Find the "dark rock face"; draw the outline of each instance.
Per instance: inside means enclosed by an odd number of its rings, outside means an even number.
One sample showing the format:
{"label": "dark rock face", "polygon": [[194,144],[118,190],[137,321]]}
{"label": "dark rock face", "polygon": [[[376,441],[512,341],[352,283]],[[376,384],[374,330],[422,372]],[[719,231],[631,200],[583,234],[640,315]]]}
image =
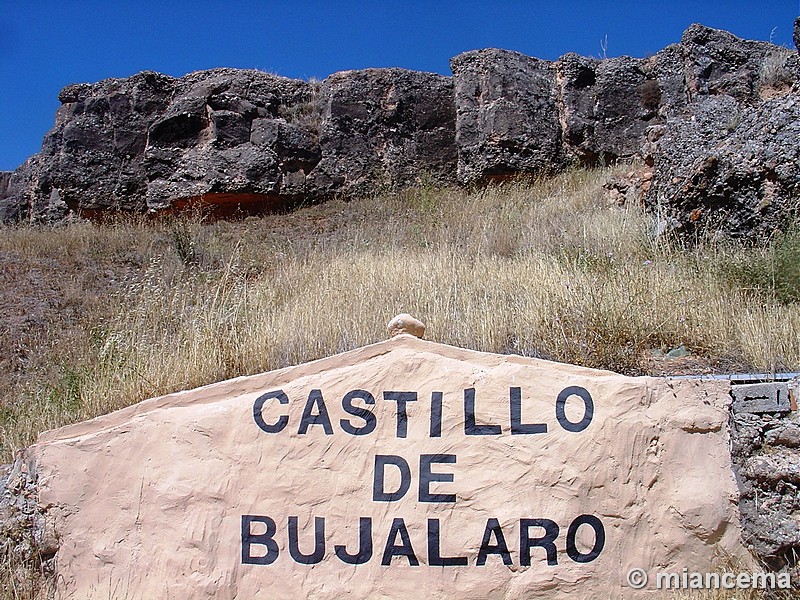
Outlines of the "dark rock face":
{"label": "dark rock face", "polygon": [[514,52],[490,49],[464,53],[451,60],[456,92],[459,181],[469,182],[522,173],[546,172],[559,169],[572,162],[593,166],[640,155],[648,140],[648,129],[663,122],[663,117],[686,105],[683,49],[675,44],[649,59],[624,57],[602,60],[567,54],[554,63],[531,58]]}
{"label": "dark rock face", "polygon": [[65,87],[59,96],[62,105],[57,112],[55,126],[45,137],[39,157],[39,166],[30,201],[32,216],[39,217],[41,203],[51,202],[74,210],[100,208],[141,211],[145,209],[146,175],[143,168],[143,157],[149,124],[174,90],[174,79],[146,71],[125,80],[107,80],[94,85],[82,84]]}
{"label": "dark rock face", "polygon": [[[302,125],[290,124],[280,117],[288,108],[313,99],[311,85],[254,71],[220,69],[195,73],[176,79],[147,71],[124,80],[108,80],[95,85],[67,86],[59,96],[63,106],[58,111],[55,128],[45,137],[31,208],[38,215],[37,202],[56,198],[72,210],[87,213],[111,209],[139,212],[170,207],[174,201],[217,192],[281,194],[284,170],[295,148],[277,153],[285,139],[278,135],[277,128],[305,130]],[[256,135],[251,142],[251,129],[258,132],[264,119],[275,123],[276,133],[270,138]],[[318,153],[311,153],[310,162],[318,161]]]}
{"label": "dark rock face", "polygon": [[[308,167],[298,156],[315,165],[319,153],[305,125],[288,123],[281,115],[314,97],[310,84],[277,77],[255,71],[222,69],[195,73],[176,79],[147,71],[126,79],[107,80],[94,85],[83,84],[66,87],[59,96],[62,105],[57,114],[55,127],[46,135],[41,152],[16,171],[0,194],[0,216],[6,222],[27,218],[50,221],[71,211],[87,214],[108,210],[140,212],[170,207],[174,201],[221,191],[229,193],[281,194],[285,169]],[[274,121],[276,130],[272,138],[250,137],[251,129],[259,131],[261,120]],[[292,129],[302,132],[294,137],[301,147],[294,148]]]}
{"label": "dark rock face", "polygon": [[662,103],[662,91],[658,77],[657,62],[627,57],[599,60],[567,53],[557,63],[562,121],[564,129],[564,143],[568,152],[581,163],[591,166],[613,162],[619,158],[636,156],[644,143],[648,126],[660,122],[659,113]]}
{"label": "dark rock face", "polygon": [[800,16],[795,21],[794,26],[793,39],[795,46],[800,53]]}
{"label": "dark rock face", "polygon": [[646,59],[623,57],[601,60],[568,54],[553,63],[505,50],[489,49],[466,52],[450,60],[453,78],[398,69],[371,69],[336,73],[320,84],[283,78],[256,71],[224,69],[196,72],[177,79],[148,71],[125,79],[67,86],[60,94],[61,107],[39,153],[13,173],[0,175],[0,221],[56,221],[72,213],[90,216],[110,210],[138,212],[180,209],[200,202],[212,205],[219,214],[290,207],[299,201],[318,201],[335,195],[354,196],[431,181],[468,184],[560,170],[571,164],[595,165],[624,160],[643,160],[653,171],[646,202],[660,217],[659,231],[692,234],[711,227],[728,236],[765,238],[794,214],[797,195],[797,103],[800,96],[800,54],[765,42],[744,41],[726,32],[692,24],[678,43]]}
{"label": "dark rock face", "polygon": [[[33,202],[36,178],[39,162],[39,155],[35,155],[29,159],[15,171],[8,174],[4,172],[3,182],[0,186],[0,223],[14,223],[29,219]],[[65,212],[60,210],[51,213],[58,213],[53,215],[56,220],[64,216]]]}
{"label": "dark rock face", "polygon": [[561,57],[556,64],[562,111],[563,142],[571,154],[584,164],[596,163],[600,153],[595,152],[595,142],[597,137],[595,133],[595,113],[597,97],[597,68],[600,60],[571,53]]}
{"label": "dark rock face", "polygon": [[316,136],[317,89],[310,83],[278,77],[256,71],[222,69],[191,74],[176,81],[176,88],[172,98],[160,111],[149,127],[142,162],[146,175],[146,204],[149,209],[170,208],[176,201],[218,194],[261,195],[267,197],[290,197],[302,190],[287,190],[298,173],[302,177],[316,165],[320,157]]}
{"label": "dark rock face", "polygon": [[666,118],[675,114],[686,107],[689,97],[687,89],[685,55],[684,47],[679,44],[673,44],[665,48],[649,59],[645,59],[645,63],[648,65],[650,76],[658,81],[660,95],[659,116]]}
{"label": "dark rock face", "polygon": [[367,69],[335,73],[322,83],[322,119],[319,134],[321,160],[310,178],[310,186],[321,198],[338,192],[349,196],[370,194],[377,189],[393,189],[418,184],[424,176],[440,182],[453,182],[456,166],[455,124],[456,116],[453,100],[453,85],[451,79],[440,75],[396,69]]}
{"label": "dark rock face", "polygon": [[454,76],[457,123],[456,136],[458,147],[458,180],[466,183],[522,173],[532,173],[554,171],[565,166],[561,140],[562,133],[556,101],[555,70],[552,63],[505,50],[487,49],[464,53],[453,58],[450,63]]}
{"label": "dark rock face", "polygon": [[0,173],[0,223],[11,222],[21,220],[21,215],[18,214],[18,206],[9,199],[12,195],[11,186],[12,179],[15,175],[15,172],[9,171],[4,171]]}
{"label": "dark rock face", "polygon": [[800,132],[800,100],[797,84],[800,79],[800,57],[795,53],[768,43],[741,40],[726,32],[693,24],[684,35],[682,42],[686,59],[687,92],[691,100],[683,111],[673,112],[666,125],[652,140],[648,149],[654,163],[652,186],[645,201],[658,217],[657,232],[672,232],[687,239],[702,232],[756,242],[763,241],[797,215],[800,208],[800,170],[797,137]]}
{"label": "dark rock face", "polygon": [[11,171],[0,171],[0,195],[6,195],[8,188],[13,172]]}
{"label": "dark rock face", "polygon": [[335,74],[320,84],[282,78],[256,71],[217,69],[193,73],[177,79],[146,71],[130,78],[69,86],[62,91],[54,129],[46,136],[41,153],[13,173],[3,176],[0,192],[0,218],[6,223],[25,219],[53,221],[72,211],[90,217],[109,210],[139,212],[178,209],[200,202],[214,206],[223,215],[239,209],[267,209],[287,206],[300,199],[321,199],[336,194],[366,194],[381,186],[395,188],[418,183],[424,174],[440,182],[453,182],[456,167],[455,112],[451,78],[397,69],[375,69]]}
{"label": "dark rock face", "polygon": [[670,119],[656,155],[653,182],[646,200],[661,219],[660,229],[685,235],[712,230],[728,237],[757,240],[766,238],[798,212],[800,205],[800,109],[800,97],[790,94],[762,102],[755,107],[739,104],[732,96],[722,95],[701,99],[690,105],[689,118]]}
{"label": "dark rock face", "polygon": [[751,102],[759,100],[761,92],[770,87],[787,88],[800,77],[800,66],[795,53],[767,42],[743,40],[727,32],[694,24],[683,34],[681,42],[686,57],[686,74],[688,91],[691,97],[702,95],[729,95],[741,102]]}

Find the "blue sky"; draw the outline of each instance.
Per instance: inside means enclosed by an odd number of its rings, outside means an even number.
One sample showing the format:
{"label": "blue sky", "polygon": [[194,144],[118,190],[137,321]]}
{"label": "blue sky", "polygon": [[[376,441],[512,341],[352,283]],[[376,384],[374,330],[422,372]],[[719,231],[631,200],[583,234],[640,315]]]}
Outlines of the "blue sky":
{"label": "blue sky", "polygon": [[449,74],[449,58],[466,50],[489,47],[510,49],[552,60],[567,52],[598,56],[602,53],[601,40],[607,40],[607,56],[645,56],[679,40],[682,32],[693,22],[727,30],[747,39],[769,40],[792,47],[792,24],[800,9],[799,0],[723,1],[578,0],[550,1],[399,1],[369,2],[352,0],[243,2],[115,0],[45,2],[34,0],[0,0],[0,170],[12,170],[40,148],[42,137],[53,124],[59,90],[66,84],[128,76],[145,69],[177,76],[196,70],[223,66],[259,69],[295,78],[324,77],[338,70],[392,66]]}

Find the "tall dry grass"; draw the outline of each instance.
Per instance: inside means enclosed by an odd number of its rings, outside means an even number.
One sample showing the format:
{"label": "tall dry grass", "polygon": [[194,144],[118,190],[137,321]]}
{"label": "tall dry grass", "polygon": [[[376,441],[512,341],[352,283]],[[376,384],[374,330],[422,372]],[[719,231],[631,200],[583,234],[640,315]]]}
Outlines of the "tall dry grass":
{"label": "tall dry grass", "polygon": [[650,357],[683,344],[693,353],[693,368],[795,369],[800,365],[800,308],[741,286],[726,267],[757,251],[708,243],[689,250],[650,237],[652,219],[638,207],[610,205],[601,187],[609,171],[573,171],[535,184],[513,184],[476,191],[416,189],[388,196],[306,208],[295,213],[234,222],[207,223],[198,215],[150,223],[129,219],[103,225],[81,223],[50,229],[6,228],[0,238],[0,253],[54,261],[63,268],[62,278],[83,282],[67,292],[84,312],[74,318],[71,348],[59,344],[59,319],[39,332],[58,354],[40,353],[51,369],[13,389],[0,412],[1,460],[7,461],[14,450],[32,442],[39,431],[109,411],[148,397],[240,375],[265,371],[318,358],[384,339],[384,324],[396,313],[409,312],[426,322],[430,340],[487,351],[520,354],[638,374],[685,367],[684,363],[665,364]]}

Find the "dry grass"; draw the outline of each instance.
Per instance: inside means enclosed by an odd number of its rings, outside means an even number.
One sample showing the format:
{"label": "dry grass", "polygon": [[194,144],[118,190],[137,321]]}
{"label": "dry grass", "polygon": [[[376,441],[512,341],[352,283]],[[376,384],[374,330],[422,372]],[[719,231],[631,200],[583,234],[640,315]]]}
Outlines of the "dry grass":
{"label": "dry grass", "polygon": [[[636,374],[685,369],[794,369],[800,365],[800,308],[736,286],[728,267],[749,251],[708,245],[691,250],[649,240],[650,218],[638,208],[609,205],[601,190],[608,171],[576,171],[533,185],[510,185],[478,191],[418,189],[391,196],[306,208],[292,214],[206,224],[198,216],[148,223],[129,219],[100,226],[83,222],[53,229],[5,228],[0,243],[6,328],[0,418],[0,460],[8,462],[14,450],[31,443],[39,431],[103,413],[154,395],[311,360],[384,339],[384,325],[395,313],[410,312],[426,322],[431,340],[493,352],[522,354]],[[668,363],[651,356],[683,344],[693,352],[693,359]]]}
{"label": "dry grass", "polygon": [[784,93],[789,90],[796,79],[796,75],[792,66],[792,61],[796,55],[794,49],[776,47],[773,51],[765,56],[759,69],[757,86],[762,98],[768,98],[778,93]]}
{"label": "dry grass", "polygon": [[0,600],[45,600],[53,586],[53,577],[43,574],[40,570],[13,560],[9,557],[2,557],[0,561]]}
{"label": "dry grass", "polygon": [[[651,220],[639,207],[610,205],[601,188],[610,171],[575,171],[535,184],[512,184],[473,192],[421,188],[390,196],[305,208],[291,214],[208,224],[198,215],[152,223],[131,219],[101,225],[78,223],[51,229],[4,228],[0,237],[0,304],[2,367],[0,378],[0,462],[8,462],[16,450],[33,442],[40,431],[104,413],[155,395],[306,361],[385,339],[384,325],[395,313],[408,312],[427,322],[429,339],[485,351],[522,354],[637,374],[687,370],[755,369],[768,371],[800,368],[800,307],[760,285],[754,290],[742,283],[743,265],[763,265],[768,251],[703,244],[691,250],[650,238]],[[652,356],[680,345],[690,348],[693,358],[667,362]],[[2,598],[30,598],[32,593],[8,589]]]}

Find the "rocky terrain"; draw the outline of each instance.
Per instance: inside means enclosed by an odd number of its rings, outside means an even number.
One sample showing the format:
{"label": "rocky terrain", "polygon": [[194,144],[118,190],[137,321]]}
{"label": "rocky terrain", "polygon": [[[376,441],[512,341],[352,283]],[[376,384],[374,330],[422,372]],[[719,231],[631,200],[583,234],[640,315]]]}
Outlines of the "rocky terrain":
{"label": "rocky terrain", "polygon": [[800,549],[800,530],[795,516],[800,508],[800,496],[797,489],[800,484],[800,462],[798,456],[800,445],[800,426],[796,413],[778,412],[759,414],[741,412],[732,416],[732,428],[734,463],[742,494],[740,504],[745,540],[757,556],[773,569],[793,568],[796,575],[798,568],[797,554]]}
{"label": "rocky terrain", "polygon": [[767,236],[792,214],[800,182],[800,150],[795,142],[800,131],[800,57],[795,51],[763,42],[742,40],[726,32],[692,24],[677,43],[648,58],[619,57],[601,60],[568,53],[553,63],[497,48],[467,52],[451,59],[452,77],[398,69],[370,69],[336,73],[321,82],[292,80],[257,71],[216,69],[174,78],[152,72],[63,88],[54,128],[46,136],[41,151],[13,172],[0,174],[0,221],[54,222],[71,214],[92,217],[108,211],[157,212],[203,203],[220,215],[268,211],[339,196],[350,197],[427,182],[468,185],[523,175],[555,172],[573,165],[593,165],[629,161],[636,166],[635,180],[618,185],[627,197],[643,200],[658,217],[658,230],[690,234],[709,227],[731,237]]}

